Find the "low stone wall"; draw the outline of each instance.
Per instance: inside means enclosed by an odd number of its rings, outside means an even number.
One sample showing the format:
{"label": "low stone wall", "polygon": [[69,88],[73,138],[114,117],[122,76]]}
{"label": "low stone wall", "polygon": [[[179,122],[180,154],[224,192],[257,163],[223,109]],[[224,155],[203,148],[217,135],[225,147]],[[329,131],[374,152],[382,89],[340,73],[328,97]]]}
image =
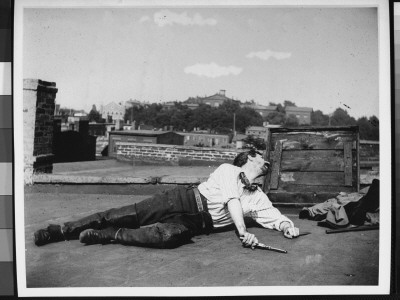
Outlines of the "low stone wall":
{"label": "low stone wall", "polygon": [[236,149],[221,149],[184,146],[157,144],[120,142],[116,143],[117,149],[117,160],[132,161],[135,163],[162,164],[179,165],[209,165],[220,164],[225,162],[232,163],[238,152]]}

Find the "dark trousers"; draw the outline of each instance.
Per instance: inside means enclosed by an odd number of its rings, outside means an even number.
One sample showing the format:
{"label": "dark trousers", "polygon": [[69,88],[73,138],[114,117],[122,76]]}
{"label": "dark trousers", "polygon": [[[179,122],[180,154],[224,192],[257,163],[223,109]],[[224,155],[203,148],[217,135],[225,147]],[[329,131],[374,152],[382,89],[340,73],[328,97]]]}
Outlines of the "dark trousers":
{"label": "dark trousers", "polygon": [[86,229],[103,229],[111,227],[129,229],[136,229],[140,227],[157,223],[170,223],[183,225],[189,231],[191,235],[196,235],[210,232],[213,228],[212,219],[207,210],[206,198],[202,197],[204,211],[199,211],[197,207],[196,201],[192,187],[179,186],[175,188],[162,193],[159,193],[138,203],[117,208],[113,208],[105,211],[96,213],[78,220],[64,223],[63,229],[64,235],[67,239],[77,239],[82,231]]}

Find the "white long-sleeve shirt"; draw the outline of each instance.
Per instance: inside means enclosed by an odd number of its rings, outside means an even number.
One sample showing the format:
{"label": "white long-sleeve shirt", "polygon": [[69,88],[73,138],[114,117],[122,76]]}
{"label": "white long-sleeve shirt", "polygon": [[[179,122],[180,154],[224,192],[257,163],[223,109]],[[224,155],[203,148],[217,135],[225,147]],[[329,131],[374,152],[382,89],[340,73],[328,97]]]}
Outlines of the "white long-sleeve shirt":
{"label": "white long-sleeve shirt", "polygon": [[231,199],[239,199],[244,215],[252,218],[263,227],[280,231],[280,224],[283,222],[288,222],[293,225],[292,221],[285,216],[281,214],[279,210],[274,207],[265,193],[259,187],[256,191],[251,191],[244,189],[244,185],[239,178],[239,174],[244,171],[239,167],[228,164],[222,164],[211,174],[206,182],[201,183],[198,187],[200,192],[207,200],[208,210],[213,220],[214,227],[221,227],[234,223],[230,215],[227,204]]}

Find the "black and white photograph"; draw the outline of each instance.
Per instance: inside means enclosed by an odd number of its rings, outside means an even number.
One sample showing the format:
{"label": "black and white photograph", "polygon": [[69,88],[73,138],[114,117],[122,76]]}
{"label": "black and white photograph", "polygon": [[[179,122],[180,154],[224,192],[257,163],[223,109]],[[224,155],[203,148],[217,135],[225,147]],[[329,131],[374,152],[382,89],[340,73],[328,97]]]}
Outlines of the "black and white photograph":
{"label": "black and white photograph", "polygon": [[14,25],[14,72],[15,216],[18,294],[22,296],[196,296],[374,294],[389,294],[391,243],[391,138],[389,1],[211,1],[83,1],[15,0]]}

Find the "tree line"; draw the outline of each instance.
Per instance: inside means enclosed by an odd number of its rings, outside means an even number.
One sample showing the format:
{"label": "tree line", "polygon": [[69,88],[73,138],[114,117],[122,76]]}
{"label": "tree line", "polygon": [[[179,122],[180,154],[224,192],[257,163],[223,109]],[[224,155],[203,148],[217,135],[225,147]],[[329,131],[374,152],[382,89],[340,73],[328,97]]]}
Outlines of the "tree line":
{"label": "tree line", "polygon": [[[136,121],[137,125],[141,124],[150,125],[156,128],[163,128],[166,126],[173,126],[174,130],[181,131],[206,130],[211,133],[224,134],[233,134],[234,126],[237,133],[245,133],[246,128],[250,126],[262,126],[264,121],[270,124],[294,127],[299,126],[298,119],[293,115],[286,115],[286,107],[297,105],[293,102],[286,100],[281,104],[269,103],[270,106],[276,106],[276,110],[265,117],[263,117],[253,109],[249,107],[241,107],[238,101],[226,101],[218,107],[214,107],[204,104],[200,104],[196,109],[192,109],[180,102],[175,102],[173,108],[165,109],[162,104],[155,103],[145,106],[137,106],[126,109],[124,121]],[[379,140],[379,120],[376,116],[366,117],[362,117],[358,119],[351,117],[347,111],[341,108],[337,108],[332,114],[328,115],[319,110],[311,111],[311,124],[308,126],[340,126],[359,125],[360,139],[373,140]],[[89,121],[104,122],[94,106],[89,114]]]}
{"label": "tree line", "polygon": [[[379,120],[375,115],[368,118],[364,116],[357,119],[351,117],[347,111],[341,108],[337,108],[332,114],[325,115],[321,110],[311,111],[311,126],[344,126],[359,125],[360,139],[371,140],[379,140]],[[296,106],[296,104],[290,101],[285,100],[283,104],[276,104],[272,102],[269,103],[270,106],[277,106],[276,111],[268,115],[265,119],[267,121],[271,124],[277,124],[289,127],[295,127],[300,125],[295,115],[287,115],[285,111],[286,107],[291,106]]]}
{"label": "tree line", "polygon": [[258,113],[252,109],[244,107],[240,107],[239,103],[231,101],[226,101],[218,107],[212,107],[205,104],[201,104],[195,109],[191,109],[179,102],[175,102],[174,107],[165,110],[161,104],[152,104],[146,107],[133,107],[126,110],[125,117],[125,121],[131,120],[135,120],[137,124],[142,124],[151,125],[156,128],[162,128],[166,126],[173,126],[174,130],[181,131],[206,130],[212,133],[225,134],[233,133],[234,123],[236,132],[245,132],[246,127],[251,126],[262,126],[263,122],[263,118]]}

